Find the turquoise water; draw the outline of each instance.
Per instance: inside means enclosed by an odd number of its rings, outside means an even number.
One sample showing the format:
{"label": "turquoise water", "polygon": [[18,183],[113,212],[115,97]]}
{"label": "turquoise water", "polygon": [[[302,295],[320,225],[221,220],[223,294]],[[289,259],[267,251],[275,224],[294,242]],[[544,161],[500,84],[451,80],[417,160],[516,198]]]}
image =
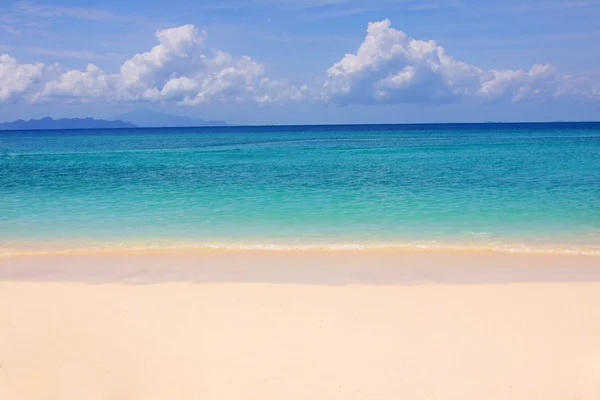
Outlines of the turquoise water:
{"label": "turquoise water", "polygon": [[89,246],[360,247],[421,247],[470,246],[500,249],[597,252],[600,248],[600,123],[561,124],[426,125],[295,127],[254,127],[0,132],[0,246],[4,251],[45,245],[78,248]]}

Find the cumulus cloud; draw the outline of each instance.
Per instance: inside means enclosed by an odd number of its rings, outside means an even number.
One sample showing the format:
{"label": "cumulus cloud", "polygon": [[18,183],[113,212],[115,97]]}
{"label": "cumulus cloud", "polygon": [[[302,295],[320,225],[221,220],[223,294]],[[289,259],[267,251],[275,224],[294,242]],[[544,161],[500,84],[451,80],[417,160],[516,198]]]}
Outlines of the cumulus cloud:
{"label": "cumulus cloud", "polygon": [[[83,70],[60,70],[55,67],[52,74],[43,64],[19,64],[11,57],[4,55],[0,59],[0,101],[15,101],[20,98],[34,102],[69,101],[81,102],[112,101],[175,102],[192,105],[217,101],[253,101],[259,103],[278,102],[302,97],[306,88],[293,86],[282,80],[272,80],[265,75],[264,66],[247,56],[237,57],[219,50],[208,52],[204,51],[206,32],[197,30],[192,24],[156,32],[158,43],[148,52],[137,54],[124,62],[117,73],[108,73],[91,63]],[[40,85],[33,85],[43,77],[47,79]]]}
{"label": "cumulus cloud", "polygon": [[0,103],[8,103],[16,101],[32,87],[33,87],[42,76],[44,71],[44,64],[40,63],[34,64],[20,64],[13,58],[5,54],[0,54]]}
{"label": "cumulus cloud", "polygon": [[247,56],[237,56],[218,50],[205,50],[207,34],[192,25],[185,25],[156,32],[157,44],[147,52],[136,54],[124,62],[117,71],[109,72],[89,63],[85,69],[65,69],[58,65],[32,64],[21,64],[7,54],[0,55],[0,104],[22,101],[35,103],[52,102],[172,102],[188,106],[216,102],[252,102],[258,104],[267,104],[312,99],[341,104],[395,104],[400,103],[439,104],[466,101],[495,103],[559,98],[600,99],[600,84],[591,78],[561,73],[549,64],[538,64],[519,70],[495,69],[487,70],[452,57],[434,41],[425,41],[412,38],[403,32],[392,28],[389,20],[369,23],[365,38],[355,54],[347,54],[328,69],[320,84],[310,85],[293,85],[283,79],[274,79],[266,74],[264,65]]}
{"label": "cumulus cloud", "polygon": [[392,27],[388,19],[368,24],[366,37],[355,54],[348,54],[328,69],[322,97],[340,104],[412,103],[437,104],[468,100],[475,100],[487,102],[515,101],[540,98],[544,99],[568,96],[600,98],[599,85],[586,79],[558,73],[551,65],[535,65],[527,70],[485,70],[474,65],[457,60],[447,54],[445,49],[434,41],[424,41],[411,38],[405,33]]}

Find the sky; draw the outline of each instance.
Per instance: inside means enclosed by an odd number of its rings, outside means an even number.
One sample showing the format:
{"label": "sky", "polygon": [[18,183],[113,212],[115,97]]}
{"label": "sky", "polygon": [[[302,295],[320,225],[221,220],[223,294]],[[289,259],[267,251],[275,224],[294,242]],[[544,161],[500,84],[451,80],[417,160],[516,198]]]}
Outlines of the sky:
{"label": "sky", "polygon": [[143,0],[54,0],[22,1],[0,0],[0,121],[35,118],[92,117],[110,119],[125,112],[144,109],[239,124],[302,124],[600,120],[600,0],[222,0]]}

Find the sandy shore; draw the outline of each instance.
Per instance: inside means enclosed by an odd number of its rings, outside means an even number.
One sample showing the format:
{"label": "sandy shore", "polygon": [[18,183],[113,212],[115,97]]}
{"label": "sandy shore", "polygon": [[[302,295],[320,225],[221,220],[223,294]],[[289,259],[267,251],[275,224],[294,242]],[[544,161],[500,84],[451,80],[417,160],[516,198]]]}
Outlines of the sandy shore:
{"label": "sandy shore", "polygon": [[258,252],[215,252],[203,254],[123,255],[20,257],[0,259],[0,399],[336,399],[555,400],[600,398],[600,257],[504,254],[345,252]]}

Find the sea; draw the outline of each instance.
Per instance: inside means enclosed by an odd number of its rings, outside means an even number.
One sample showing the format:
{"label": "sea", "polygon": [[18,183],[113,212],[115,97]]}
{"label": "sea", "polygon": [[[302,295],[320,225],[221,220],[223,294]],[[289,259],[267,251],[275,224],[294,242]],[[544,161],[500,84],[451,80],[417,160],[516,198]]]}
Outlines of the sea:
{"label": "sea", "polygon": [[0,254],[109,250],[214,249],[264,249],[283,250],[306,249],[437,249],[600,254],[600,123],[514,123],[506,124],[457,124],[221,127],[88,130],[0,131]]}

